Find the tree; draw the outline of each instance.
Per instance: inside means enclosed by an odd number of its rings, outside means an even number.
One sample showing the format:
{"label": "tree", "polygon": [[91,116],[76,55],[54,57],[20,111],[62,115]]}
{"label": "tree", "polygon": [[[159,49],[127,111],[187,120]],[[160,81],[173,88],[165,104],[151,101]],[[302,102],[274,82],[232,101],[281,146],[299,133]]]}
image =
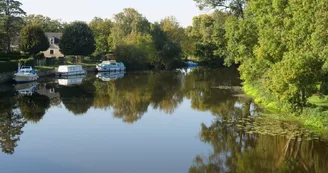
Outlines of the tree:
{"label": "tree", "polygon": [[23,22],[22,16],[26,14],[22,8],[21,10],[21,5],[22,5],[19,1],[11,0],[0,0],[0,33],[2,32],[4,36],[3,38],[5,43],[5,50],[7,51],[11,51],[11,44],[14,39],[16,39],[22,26]]}
{"label": "tree", "polygon": [[247,2],[247,6],[243,20],[234,16],[229,18],[225,24],[227,44],[227,52],[226,61],[240,63],[239,69],[241,73],[241,77],[246,85],[257,88],[259,94],[257,100],[276,105],[278,105],[273,108],[285,111],[300,112],[307,103],[308,98],[319,91],[317,86],[325,87],[325,77],[327,74],[327,42],[328,34],[324,31],[328,30],[328,26],[323,24],[328,20],[326,9],[328,7],[327,0],[311,1],[302,2],[298,1],[273,0],[253,0]]}
{"label": "tree", "polygon": [[64,23],[63,23],[59,20],[55,20],[45,16],[41,15],[36,15],[32,14],[25,17],[24,16],[24,21],[26,25],[38,25],[46,32],[63,32],[64,27]]}
{"label": "tree", "polygon": [[[160,69],[167,68],[171,68],[179,66],[181,63],[181,57],[182,52],[180,44],[180,40],[176,37],[176,41],[171,40],[169,35],[170,33],[163,30],[162,26],[160,24],[156,23],[151,25],[151,33],[153,41],[156,51],[156,55],[151,57],[151,64]],[[169,27],[166,27],[167,31],[173,31]],[[174,38],[172,34],[171,36],[173,38]]]}
{"label": "tree", "polygon": [[132,8],[127,8],[122,10],[124,11],[120,13],[119,13],[114,16],[114,20],[115,22],[109,38],[110,45],[114,48],[118,45],[123,42],[124,38],[125,38],[132,33],[149,33],[150,28],[150,24],[146,18],[136,10]]}
{"label": "tree", "polygon": [[92,31],[85,22],[73,22],[73,23],[67,26],[64,30],[63,35],[61,39],[61,41],[59,45],[61,52],[65,55],[75,55],[86,56],[91,54],[96,50],[94,37]]}
{"label": "tree", "polygon": [[152,39],[150,35],[134,34],[132,34],[124,40],[123,43],[118,45],[115,50],[114,53],[116,60],[121,61],[125,64],[127,68],[132,69],[142,69],[146,68],[149,63],[151,58],[156,55],[155,54],[155,50],[154,45]]}
{"label": "tree", "polygon": [[44,32],[40,26],[34,25],[28,25],[21,30],[20,37],[20,46],[21,50],[29,53],[33,55],[33,56],[41,51],[46,51],[49,47],[50,46],[49,43],[48,38],[46,37]]}
{"label": "tree", "polygon": [[177,43],[179,43],[185,38],[185,34],[183,29],[180,25],[176,18],[174,16],[170,16],[168,17],[167,17],[162,20],[161,19],[160,25],[162,30],[167,33],[168,38],[173,41]]}
{"label": "tree", "polygon": [[192,52],[195,57],[199,58],[199,60],[207,62],[212,64],[223,65],[223,60],[226,56],[227,52],[226,50],[225,27],[225,23],[228,17],[228,14],[220,11],[215,10],[212,14],[204,14],[193,18],[193,26],[188,29],[188,36],[192,39],[196,49]]}
{"label": "tree", "polygon": [[112,21],[108,19],[104,19],[96,17],[89,23],[89,26],[92,31],[95,38],[96,46],[96,52],[102,53],[107,52],[109,52],[111,49],[111,45],[109,45],[110,41],[109,42],[109,37],[111,33],[111,30],[113,26],[113,22]]}

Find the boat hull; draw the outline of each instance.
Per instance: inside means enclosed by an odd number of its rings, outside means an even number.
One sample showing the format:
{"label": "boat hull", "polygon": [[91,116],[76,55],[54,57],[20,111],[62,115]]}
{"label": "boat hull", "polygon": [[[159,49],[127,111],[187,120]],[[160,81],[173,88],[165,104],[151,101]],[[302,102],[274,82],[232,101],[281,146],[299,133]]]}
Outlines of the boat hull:
{"label": "boat hull", "polygon": [[66,72],[56,72],[56,75],[59,76],[72,76],[85,75],[86,73],[86,71],[82,70],[84,71],[80,71]]}
{"label": "boat hull", "polygon": [[18,83],[24,83],[36,81],[38,78],[38,76],[37,75],[29,76],[25,76],[15,75],[13,79]]}

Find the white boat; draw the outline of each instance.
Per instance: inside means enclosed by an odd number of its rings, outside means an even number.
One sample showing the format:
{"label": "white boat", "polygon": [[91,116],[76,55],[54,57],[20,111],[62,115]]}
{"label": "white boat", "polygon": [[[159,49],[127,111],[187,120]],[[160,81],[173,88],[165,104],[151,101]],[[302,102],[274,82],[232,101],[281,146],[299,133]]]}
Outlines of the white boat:
{"label": "white boat", "polygon": [[18,69],[18,72],[14,74],[13,78],[17,83],[21,83],[28,82],[36,81],[39,77],[34,69],[30,66],[22,66],[22,67]]}
{"label": "white boat", "polygon": [[95,76],[98,78],[102,80],[103,81],[113,81],[118,79],[123,78],[125,73],[123,72],[100,72]]}
{"label": "white boat", "polygon": [[58,76],[67,76],[82,75],[86,74],[86,72],[82,67],[81,65],[62,65],[60,66],[59,66],[57,71],[56,74]]}
{"label": "white boat", "polygon": [[103,61],[100,65],[99,63],[96,67],[99,72],[103,72],[118,71],[125,71],[126,69],[125,65],[121,62],[117,62],[116,60],[112,60],[108,61]]}

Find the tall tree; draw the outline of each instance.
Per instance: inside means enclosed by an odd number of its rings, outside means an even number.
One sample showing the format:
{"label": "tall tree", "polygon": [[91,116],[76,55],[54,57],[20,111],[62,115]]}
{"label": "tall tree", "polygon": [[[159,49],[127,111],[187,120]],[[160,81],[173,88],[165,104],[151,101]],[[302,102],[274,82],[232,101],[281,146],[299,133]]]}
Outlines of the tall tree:
{"label": "tall tree", "polygon": [[210,14],[204,14],[193,18],[193,23],[192,27],[188,28],[188,36],[194,41],[191,43],[195,44],[194,56],[198,58],[203,61],[214,63],[218,65],[223,65],[223,59],[226,55],[227,51],[226,52],[225,25],[226,20],[229,15],[226,13],[217,10]]}
{"label": "tall tree", "polygon": [[111,48],[109,44],[109,37],[113,26],[113,22],[112,21],[108,19],[104,19],[96,17],[89,23],[89,26],[92,31],[95,38],[96,46],[96,52],[102,53],[110,51]]}
{"label": "tall tree", "polygon": [[22,8],[21,7],[22,3],[18,1],[14,0],[0,0],[0,31],[1,29],[4,35],[5,49],[7,51],[11,51],[11,44],[14,39],[17,39],[17,37],[21,28],[22,28],[23,22],[22,16],[26,14]]}
{"label": "tall tree", "polygon": [[25,24],[30,25],[38,25],[46,32],[62,32],[64,28],[64,23],[63,23],[59,20],[52,19],[49,17],[48,17],[41,15],[36,15],[32,14],[25,17],[24,16],[24,20]]}
{"label": "tall tree", "polygon": [[[156,56],[152,56],[152,64],[158,68],[171,68],[175,67],[179,65],[181,61],[181,52],[182,54],[181,44],[180,44],[183,39],[181,34],[184,34],[184,32],[177,22],[172,22],[168,20],[162,21],[161,24],[157,23],[152,24],[151,27],[151,33],[155,47],[156,51]],[[183,33],[180,32],[182,31]]]}
{"label": "tall tree", "polygon": [[33,56],[41,51],[44,51],[48,49],[50,45],[49,44],[48,38],[46,37],[44,32],[40,26],[34,25],[28,25],[21,30],[20,37],[20,46],[21,50],[29,53],[33,55]]}
{"label": "tall tree", "polygon": [[63,36],[62,36],[60,44],[59,44],[61,52],[65,55],[77,55],[86,56],[91,54],[96,50],[94,37],[92,31],[85,22],[74,22],[68,26],[64,29]]}
{"label": "tall tree", "polygon": [[132,8],[127,8],[122,10],[124,11],[115,15],[114,18],[115,23],[109,38],[110,45],[114,48],[123,41],[125,37],[126,37],[132,33],[149,33],[150,28],[150,24],[146,18],[136,10]]}

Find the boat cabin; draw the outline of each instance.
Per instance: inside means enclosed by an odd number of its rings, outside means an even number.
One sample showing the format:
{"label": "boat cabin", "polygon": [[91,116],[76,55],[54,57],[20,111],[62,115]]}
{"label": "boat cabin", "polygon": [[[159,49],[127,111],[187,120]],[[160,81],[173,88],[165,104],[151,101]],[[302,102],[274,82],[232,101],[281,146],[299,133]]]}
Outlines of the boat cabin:
{"label": "boat cabin", "polygon": [[82,75],[86,73],[84,69],[83,70],[82,65],[62,65],[58,67],[57,74],[58,75],[62,76],[63,75],[67,75],[65,76],[72,75]]}
{"label": "boat cabin", "polygon": [[58,67],[58,72],[69,72],[82,71],[83,69],[81,65],[63,65]]}

